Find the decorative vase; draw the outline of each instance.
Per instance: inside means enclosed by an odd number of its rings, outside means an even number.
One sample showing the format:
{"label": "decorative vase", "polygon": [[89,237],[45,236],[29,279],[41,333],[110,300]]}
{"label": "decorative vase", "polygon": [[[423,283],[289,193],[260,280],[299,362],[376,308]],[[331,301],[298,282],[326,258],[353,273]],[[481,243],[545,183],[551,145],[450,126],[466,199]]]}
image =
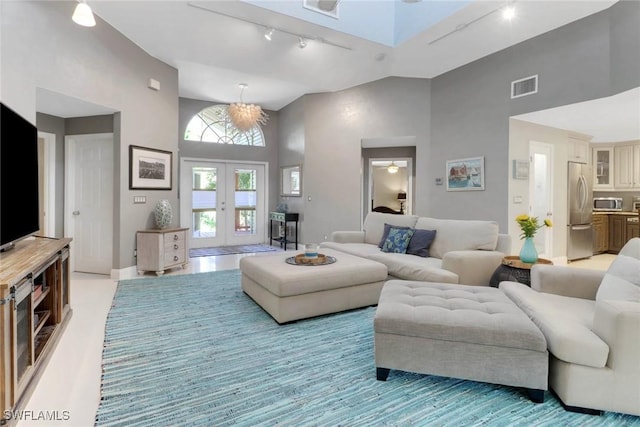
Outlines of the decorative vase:
{"label": "decorative vase", "polygon": [[169,201],[165,199],[160,199],[157,203],[154,209],[155,222],[157,227],[161,229],[167,228],[171,225],[172,221],[172,209],[171,205]]}
{"label": "decorative vase", "polygon": [[538,254],[534,242],[533,237],[525,237],[524,244],[520,252],[519,258],[522,262],[527,263],[533,263],[537,262],[538,258]]}

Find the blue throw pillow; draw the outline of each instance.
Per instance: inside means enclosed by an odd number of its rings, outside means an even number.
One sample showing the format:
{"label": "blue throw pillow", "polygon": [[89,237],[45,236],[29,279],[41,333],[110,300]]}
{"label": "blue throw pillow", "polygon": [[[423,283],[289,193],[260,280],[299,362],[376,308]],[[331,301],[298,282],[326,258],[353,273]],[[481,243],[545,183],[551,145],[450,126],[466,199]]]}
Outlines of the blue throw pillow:
{"label": "blue throw pillow", "polygon": [[435,230],[428,230],[416,229],[411,239],[407,248],[406,253],[423,257],[429,257],[429,248],[435,238],[436,232]]}
{"label": "blue throw pillow", "polygon": [[379,248],[382,248],[388,236],[389,232],[392,227],[394,228],[403,229],[408,229],[411,227],[399,226],[392,226],[391,224],[385,223],[383,232],[382,237],[378,245]]}
{"label": "blue throw pillow", "polygon": [[399,253],[406,253],[407,248],[412,237],[414,233],[414,229],[403,229],[399,228],[391,227],[387,238],[382,248],[382,252]]}

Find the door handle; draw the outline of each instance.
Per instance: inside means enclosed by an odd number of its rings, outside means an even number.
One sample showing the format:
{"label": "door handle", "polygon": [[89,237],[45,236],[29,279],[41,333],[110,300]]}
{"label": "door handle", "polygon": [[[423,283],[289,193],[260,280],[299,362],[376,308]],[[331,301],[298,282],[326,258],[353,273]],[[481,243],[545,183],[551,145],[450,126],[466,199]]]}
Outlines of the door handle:
{"label": "door handle", "polygon": [[80,211],[76,210],[71,213],[75,216],[76,216],[80,215]]}

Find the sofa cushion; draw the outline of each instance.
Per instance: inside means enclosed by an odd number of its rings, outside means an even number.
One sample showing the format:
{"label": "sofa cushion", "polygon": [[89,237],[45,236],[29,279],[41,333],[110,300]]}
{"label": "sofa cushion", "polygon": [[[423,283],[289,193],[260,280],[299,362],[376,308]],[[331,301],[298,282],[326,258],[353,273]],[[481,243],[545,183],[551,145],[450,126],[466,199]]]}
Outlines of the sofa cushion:
{"label": "sofa cushion", "polygon": [[365,243],[347,243],[325,242],[320,243],[321,248],[328,248],[332,249],[349,254],[363,257],[368,258],[372,255],[379,254],[380,250],[377,246]]}
{"label": "sofa cushion", "polygon": [[419,217],[416,223],[415,228],[419,229],[436,230],[436,236],[429,250],[430,256],[441,258],[448,252],[458,250],[495,250],[497,244],[499,228],[497,223],[492,221],[464,220],[457,220],[437,219],[425,217]]}
{"label": "sofa cushion", "polygon": [[383,245],[382,250],[383,252],[387,252],[405,254],[410,241],[414,233],[413,229],[391,227],[388,236]]}
{"label": "sofa cushion", "polygon": [[596,301],[607,300],[620,300],[640,302],[640,260],[629,256],[619,254],[610,266],[605,275],[598,289],[596,296]]}
{"label": "sofa cushion", "polygon": [[429,249],[434,239],[436,234],[436,230],[428,230],[416,229],[409,243],[406,253],[423,257],[429,257]]}
{"label": "sofa cushion", "polygon": [[377,246],[381,240],[384,229],[384,224],[387,223],[394,226],[409,227],[414,228],[418,217],[413,215],[400,215],[372,212],[367,215],[364,222],[363,228],[365,232],[365,243],[373,244]]}
{"label": "sofa cushion", "polygon": [[599,336],[592,331],[596,301],[538,292],[521,283],[513,282],[501,282],[499,288],[524,311],[545,336],[549,350],[556,358],[566,362],[599,368],[605,367],[609,354],[609,347]]}
{"label": "sofa cushion", "polygon": [[400,279],[409,280],[451,283],[458,283],[459,278],[458,275],[450,271],[442,269],[442,260],[431,257],[425,258],[403,254],[389,253],[378,252],[378,253],[369,255],[369,259],[379,262],[386,265],[390,275]]}
{"label": "sofa cushion", "polygon": [[383,234],[379,243],[378,242],[378,246],[381,250],[389,234],[389,232],[392,227],[402,229],[408,229],[411,227],[394,226],[390,224],[386,223],[384,225]]}

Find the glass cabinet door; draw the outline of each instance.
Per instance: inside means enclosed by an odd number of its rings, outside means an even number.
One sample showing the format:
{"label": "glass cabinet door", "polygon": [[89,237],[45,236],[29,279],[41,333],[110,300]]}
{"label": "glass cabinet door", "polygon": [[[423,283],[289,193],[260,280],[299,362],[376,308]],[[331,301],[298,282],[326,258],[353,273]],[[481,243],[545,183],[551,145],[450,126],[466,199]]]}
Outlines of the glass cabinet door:
{"label": "glass cabinet door", "polygon": [[13,326],[13,348],[15,349],[14,368],[14,389],[21,391],[27,382],[28,377],[26,374],[30,373],[30,369],[33,365],[33,334],[32,311],[32,303],[31,292],[32,284],[31,280],[26,280],[16,286],[15,299],[12,304],[14,312],[12,320]]}
{"label": "glass cabinet door", "polygon": [[612,171],[613,157],[613,147],[593,147],[593,175],[594,173],[593,186],[594,189],[609,189],[613,188],[613,175]]}

